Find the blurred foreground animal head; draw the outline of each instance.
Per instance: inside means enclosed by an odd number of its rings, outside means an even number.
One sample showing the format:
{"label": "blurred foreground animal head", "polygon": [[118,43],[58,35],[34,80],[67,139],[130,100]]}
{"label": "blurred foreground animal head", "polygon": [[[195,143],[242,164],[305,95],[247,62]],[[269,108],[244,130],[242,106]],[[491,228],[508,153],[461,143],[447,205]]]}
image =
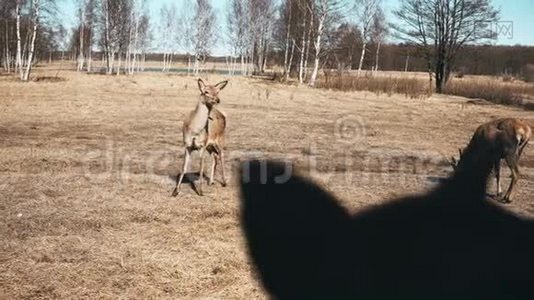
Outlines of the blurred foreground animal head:
{"label": "blurred foreground animal head", "polygon": [[[485,186],[492,164],[482,165],[475,171],[461,170],[432,192],[421,196],[390,200],[380,206],[351,215],[331,194],[309,180],[297,174],[286,174],[293,168],[281,163],[261,161],[249,161],[242,165],[241,195],[242,199],[242,224],[250,254],[266,290],[275,298],[288,299],[489,299],[532,299],[534,295],[534,228],[531,222],[510,214],[485,200]],[[477,163],[485,161],[483,155]]]}

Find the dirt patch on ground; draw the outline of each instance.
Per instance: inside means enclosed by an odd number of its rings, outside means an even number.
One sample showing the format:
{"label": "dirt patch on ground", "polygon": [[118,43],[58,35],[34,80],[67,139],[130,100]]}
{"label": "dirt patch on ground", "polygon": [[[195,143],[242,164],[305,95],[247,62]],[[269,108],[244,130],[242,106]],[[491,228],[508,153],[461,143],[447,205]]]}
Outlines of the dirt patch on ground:
{"label": "dirt patch on ground", "polygon": [[[533,114],[520,109],[491,105],[466,105],[465,98],[436,96],[423,100],[410,100],[403,96],[336,92],[233,77],[221,96],[221,109],[228,114],[227,153],[227,171],[232,179],[225,189],[218,184],[204,189],[206,196],[198,197],[187,184],[178,199],[170,197],[183,158],[181,122],[197,101],[198,92],[195,78],[162,74],[139,74],[132,77],[88,75],[63,70],[64,85],[23,83],[5,76],[0,77],[0,199],[0,296],[10,298],[232,298],[266,298],[248,259],[240,228],[236,165],[245,158],[260,156],[294,161],[303,172],[340,198],[345,206],[354,211],[378,204],[394,196],[423,192],[431,188],[451,172],[447,160],[468,142],[474,129],[481,123],[496,117],[521,117],[534,124]],[[505,208],[526,216],[534,216],[534,203],[528,202],[534,191],[534,147],[529,145],[521,162],[523,177],[520,181],[516,200]],[[53,76],[55,71],[37,69],[37,77]],[[216,82],[224,77],[209,74],[208,81]],[[193,171],[198,171],[198,160],[194,160]]]}

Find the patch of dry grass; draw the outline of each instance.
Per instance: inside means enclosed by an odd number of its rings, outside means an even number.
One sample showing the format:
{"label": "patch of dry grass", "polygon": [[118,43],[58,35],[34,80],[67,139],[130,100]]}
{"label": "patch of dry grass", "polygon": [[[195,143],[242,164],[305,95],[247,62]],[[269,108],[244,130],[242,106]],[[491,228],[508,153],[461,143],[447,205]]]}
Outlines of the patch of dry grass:
{"label": "patch of dry grass", "polygon": [[[315,86],[322,88],[344,91],[366,91],[374,93],[378,96],[385,94],[389,96],[393,94],[400,94],[412,99],[419,98],[428,98],[435,87],[430,87],[428,79],[424,77],[422,73],[413,74],[384,72],[370,73],[366,73],[358,78],[354,72],[345,72],[343,73],[326,71]],[[501,79],[496,77],[480,76],[464,76],[456,78],[452,78],[444,89],[443,94],[458,96],[475,99],[482,99],[497,104],[520,106],[524,106],[526,110],[530,109],[531,103],[525,100],[530,97],[534,97],[534,85],[520,81],[516,81],[510,76],[505,76]]]}
{"label": "patch of dry grass", "polygon": [[521,106],[526,95],[534,95],[534,87],[527,84],[518,83],[518,84],[511,82],[511,80],[505,80],[501,82],[489,79],[485,80],[469,79],[451,79],[451,80],[444,89],[445,94],[460,96],[468,98],[483,99],[498,104]]}
{"label": "patch of dry grass", "polygon": [[319,81],[316,86],[322,88],[345,91],[367,91],[372,92],[378,95],[383,94],[390,96],[393,94],[402,94],[409,98],[427,98],[431,93],[429,83],[423,79],[414,77],[390,77],[366,75],[358,77],[354,75],[345,74],[343,73],[325,72],[325,74]]}
{"label": "patch of dry grass", "polygon": [[[182,162],[181,121],[197,102],[196,78],[152,73],[124,76],[87,75],[63,70],[64,82],[20,82],[8,76],[0,76],[0,269],[0,298],[10,299],[33,298],[132,298],[139,299],[162,298],[266,298],[247,257],[239,224],[238,177],[233,166],[246,157],[261,155],[292,160],[302,167],[316,166],[310,176],[341,199],[353,211],[380,203],[391,196],[424,191],[434,184],[431,179],[448,174],[446,159],[467,143],[474,129],[481,123],[495,117],[514,116],[524,118],[534,124],[532,113],[508,107],[470,105],[464,100],[435,94],[428,100],[414,101],[398,95],[370,97],[368,93],[330,91],[234,77],[221,95],[221,107],[228,115],[227,152],[227,170],[232,179],[226,189],[218,185],[204,188],[205,196],[200,198],[185,184],[179,198],[169,198]],[[528,147],[521,162],[523,178],[519,182],[517,200],[507,208],[524,215],[534,215],[534,204],[528,201],[534,192],[534,147]],[[37,69],[36,76],[54,76],[57,70]],[[209,74],[208,82],[216,82],[223,77]],[[193,171],[198,171],[198,160],[194,160]]]}

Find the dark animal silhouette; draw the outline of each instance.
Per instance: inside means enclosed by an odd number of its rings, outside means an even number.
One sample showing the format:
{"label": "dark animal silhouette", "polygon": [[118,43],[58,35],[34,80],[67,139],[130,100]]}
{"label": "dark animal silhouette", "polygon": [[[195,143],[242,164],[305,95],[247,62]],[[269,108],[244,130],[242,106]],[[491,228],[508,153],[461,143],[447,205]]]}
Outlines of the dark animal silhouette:
{"label": "dark animal silhouette", "polygon": [[[503,203],[511,203],[514,190],[520,175],[518,162],[531,137],[532,131],[530,127],[525,121],[513,118],[503,118],[494,120],[481,125],[475,131],[470,141],[473,145],[481,143],[481,139],[487,145],[496,148],[493,167],[497,188],[496,198]],[[505,160],[511,172],[511,182],[503,198],[499,199],[502,194],[500,180],[501,160]],[[453,157],[451,163],[454,169],[462,163],[463,155],[463,150],[459,148],[460,162]]]}
{"label": "dark animal silhouette", "polygon": [[339,205],[335,198],[316,185],[296,174],[281,184],[278,176],[287,171],[281,163],[259,161],[246,162],[242,165],[243,179],[241,183],[242,203],[242,223],[250,254],[266,289],[274,298],[287,299],[526,299],[534,299],[534,222],[516,216],[485,200],[488,176],[493,166],[496,148],[483,139],[465,149],[462,163],[450,178],[428,194],[393,200],[376,208],[368,209],[352,215]]}

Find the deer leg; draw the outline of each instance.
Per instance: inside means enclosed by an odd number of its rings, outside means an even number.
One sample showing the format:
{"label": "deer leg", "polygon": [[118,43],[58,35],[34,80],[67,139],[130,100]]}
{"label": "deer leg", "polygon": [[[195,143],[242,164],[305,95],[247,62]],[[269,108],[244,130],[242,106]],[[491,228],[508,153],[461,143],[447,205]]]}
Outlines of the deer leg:
{"label": "deer leg", "polygon": [[510,185],[503,199],[503,202],[508,203],[512,202],[512,196],[513,192],[518,180],[519,174],[519,172],[517,164],[517,155],[514,154],[506,157],[506,161],[511,171],[511,180]]}
{"label": "deer leg", "polygon": [[494,169],[496,181],[497,188],[497,192],[496,197],[499,198],[501,197],[502,193],[501,183],[500,178],[501,164],[501,160],[499,159],[497,159],[494,164]]}
{"label": "deer leg", "polygon": [[221,165],[220,167],[222,172],[222,179],[223,181],[222,186],[224,186],[224,188],[227,184],[225,173],[224,153],[223,152],[221,148],[220,147],[219,157]]}
{"label": "deer leg", "polygon": [[180,175],[179,179],[172,194],[173,197],[175,197],[179,194],[184,175],[185,175],[188,170],[190,161],[191,152],[186,146],[185,150],[184,161],[181,174]]}
{"label": "deer leg", "polygon": [[204,178],[204,159],[205,147],[202,147],[200,153],[201,159],[200,168],[199,179],[199,183],[197,189],[199,195],[202,196],[203,196],[202,186]]}
{"label": "deer leg", "polygon": [[214,177],[215,172],[218,160],[218,158],[216,153],[212,153],[212,163],[211,170],[210,174],[209,185],[213,185]]}
{"label": "deer leg", "polygon": [[523,151],[528,144],[529,142],[530,141],[526,140],[519,146],[518,156],[517,159],[519,160],[521,156]]}

